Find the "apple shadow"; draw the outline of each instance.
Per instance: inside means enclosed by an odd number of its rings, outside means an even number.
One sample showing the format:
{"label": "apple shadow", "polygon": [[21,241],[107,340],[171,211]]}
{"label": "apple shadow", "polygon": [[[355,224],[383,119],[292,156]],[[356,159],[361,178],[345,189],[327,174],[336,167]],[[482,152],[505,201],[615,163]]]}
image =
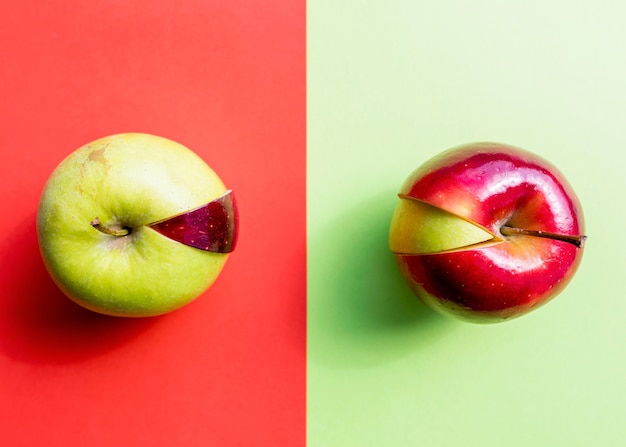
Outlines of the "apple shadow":
{"label": "apple shadow", "polygon": [[0,347],[8,356],[21,361],[36,364],[54,364],[80,362],[115,349],[132,339],[156,323],[156,318],[130,319],[106,316],[89,311],[70,301],[56,286],[49,275],[40,256],[36,234],[35,215],[23,223],[7,237],[0,263],[5,278],[0,309]]}
{"label": "apple shadow", "polygon": [[446,335],[452,324],[449,320],[424,305],[410,290],[404,280],[388,247],[388,236],[390,220],[397,202],[395,193],[390,191],[383,195],[370,198],[350,209],[309,237],[310,256],[309,279],[317,284],[309,289],[309,357],[311,361],[339,368],[356,368],[369,367],[394,361],[408,355],[415,355],[424,344],[429,344]]}

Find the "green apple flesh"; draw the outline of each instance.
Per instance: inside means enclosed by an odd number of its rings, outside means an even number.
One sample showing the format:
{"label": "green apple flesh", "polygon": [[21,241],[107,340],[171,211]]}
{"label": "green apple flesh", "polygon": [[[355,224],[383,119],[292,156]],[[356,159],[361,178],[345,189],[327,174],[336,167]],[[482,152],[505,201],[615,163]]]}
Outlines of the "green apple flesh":
{"label": "green apple flesh", "polygon": [[389,242],[391,251],[397,254],[428,254],[445,252],[491,242],[498,242],[498,238],[486,229],[459,216],[424,202],[400,194],[401,199],[393,214],[391,226],[394,230],[390,234]]}
{"label": "green apple flesh", "polygon": [[[223,195],[228,190],[215,172],[199,157],[189,149],[173,141],[152,135],[131,133],[115,135],[97,140],[79,149],[66,158],[53,172],[43,190],[37,215],[37,233],[44,262],[54,281],[67,296],[80,305],[96,312],[117,316],[139,317],[161,315],[182,307],[203,293],[218,277],[229,254],[204,251],[177,242],[150,228],[149,224],[203,205]],[[96,229],[92,224],[96,219],[110,234]]]}

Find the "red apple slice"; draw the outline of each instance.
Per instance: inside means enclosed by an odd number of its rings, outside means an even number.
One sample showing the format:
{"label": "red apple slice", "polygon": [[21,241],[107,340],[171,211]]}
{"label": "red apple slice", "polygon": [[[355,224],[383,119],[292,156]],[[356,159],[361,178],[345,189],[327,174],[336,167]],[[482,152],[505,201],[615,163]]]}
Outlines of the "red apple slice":
{"label": "red apple slice", "polygon": [[171,239],[186,245],[206,251],[216,253],[229,253],[234,250],[238,234],[238,214],[235,199],[230,189],[222,196],[200,207],[146,225],[154,230]]}

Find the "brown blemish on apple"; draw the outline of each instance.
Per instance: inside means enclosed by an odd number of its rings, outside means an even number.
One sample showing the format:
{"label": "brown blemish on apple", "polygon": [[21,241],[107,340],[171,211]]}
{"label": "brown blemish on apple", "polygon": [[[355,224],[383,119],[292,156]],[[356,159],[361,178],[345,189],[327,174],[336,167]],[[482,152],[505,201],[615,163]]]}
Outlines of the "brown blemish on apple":
{"label": "brown blemish on apple", "polygon": [[108,141],[104,142],[100,142],[89,147],[92,149],[87,158],[87,163],[92,162],[100,165],[104,168],[105,172],[109,170],[110,166],[110,163],[106,155],[106,151],[111,143]]}
{"label": "brown blemish on apple", "polygon": [[91,152],[88,157],[88,160],[93,162],[100,163],[104,165],[108,165],[108,161],[105,155],[106,146],[99,149],[97,149]]}

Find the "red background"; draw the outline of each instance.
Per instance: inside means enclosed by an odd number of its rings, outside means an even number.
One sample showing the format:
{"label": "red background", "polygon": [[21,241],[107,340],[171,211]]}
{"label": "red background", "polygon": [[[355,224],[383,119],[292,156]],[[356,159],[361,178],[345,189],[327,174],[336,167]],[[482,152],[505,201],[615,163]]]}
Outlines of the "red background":
{"label": "red background", "polygon": [[[306,321],[305,206],[305,5],[303,0],[261,1],[246,0],[120,1],[5,1],[0,20],[0,182],[3,204],[0,222],[0,437],[3,445],[158,446],[297,446],[305,443],[305,325]],[[136,320],[105,317],[82,310],[61,295],[47,275],[39,256],[35,231],[35,214],[40,192],[51,170],[71,151],[99,137],[125,131],[149,132],[179,141],[200,154],[236,193],[241,217],[239,245],[213,288],[188,307],[163,317]]]}

